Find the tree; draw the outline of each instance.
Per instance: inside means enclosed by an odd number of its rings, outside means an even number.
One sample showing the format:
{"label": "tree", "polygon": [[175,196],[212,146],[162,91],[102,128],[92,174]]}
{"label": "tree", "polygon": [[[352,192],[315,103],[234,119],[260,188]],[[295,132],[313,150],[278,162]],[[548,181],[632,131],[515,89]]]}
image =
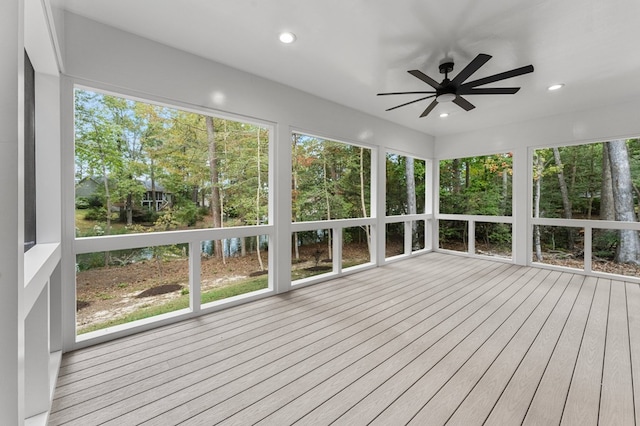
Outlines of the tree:
{"label": "tree", "polygon": [[[360,147],[360,166],[359,170],[360,182],[360,193],[361,199],[362,217],[368,217],[367,208],[366,198],[365,193],[365,179],[364,152],[364,148]],[[365,227],[366,240],[369,253],[371,254],[371,249],[370,242],[371,244],[370,228],[368,224]]]}
{"label": "tree", "polygon": [[[632,182],[626,140],[614,140],[606,143],[611,173],[613,198],[615,213],[616,221],[635,222],[633,182]],[[619,230],[619,244],[617,248],[616,261],[622,263],[627,263],[640,264],[638,258],[640,251],[640,240],[638,236],[638,232],[634,230]]]}
{"label": "tree", "polygon": [[77,163],[85,164],[88,176],[98,176],[103,184],[106,208],[104,215],[106,226],[104,230],[105,235],[110,234],[111,227],[112,197],[111,188],[114,181],[113,171],[117,170],[120,166],[121,160],[118,149],[118,128],[109,118],[102,107],[102,96],[88,92],[77,91],[75,101],[75,131]]}
{"label": "tree", "polygon": [[[208,115],[205,119],[207,132],[208,148],[209,157],[208,159],[210,172],[211,192],[211,209],[213,220],[213,228],[222,228],[222,222],[220,193],[216,146],[215,138],[214,119]],[[224,256],[222,246],[222,242],[216,239],[214,247],[214,255],[219,258]]]}
{"label": "tree", "polygon": [[[405,171],[407,202],[407,212],[409,215],[413,215],[417,213],[416,196],[415,171],[413,157],[406,157],[405,164]],[[412,221],[412,246],[415,250],[418,244],[417,237],[417,221]]]}
{"label": "tree", "polygon": [[[257,153],[256,157],[257,167],[257,174],[256,197],[256,225],[260,224],[260,214],[261,176],[260,146],[260,128],[258,128],[256,133],[257,135]],[[264,268],[260,252],[260,236],[256,236],[256,247],[257,255],[259,263],[260,270],[263,272]]]}
{"label": "tree", "polygon": [[[563,215],[565,219],[572,219],[572,209],[566,182],[564,177],[563,164],[561,158],[559,149],[555,146],[553,149],[554,158],[556,166],[557,174],[562,200],[563,210],[564,214]],[[568,228],[568,250],[574,250],[574,235],[573,228]]]}
{"label": "tree", "polygon": [[[299,207],[298,177],[299,164],[298,143],[299,135],[296,133],[292,133],[292,184],[292,222],[297,222]],[[299,260],[299,237],[297,231],[293,233],[294,260]]]}
{"label": "tree", "polygon": [[602,175],[601,186],[600,209],[600,219],[612,221],[615,220],[615,214],[613,190],[613,184],[611,172],[611,167],[609,157],[608,142],[605,142],[602,154]]}
{"label": "tree", "polygon": [[[537,150],[534,154],[533,178],[535,187],[534,192],[534,218],[540,218],[540,206],[541,188],[544,171],[544,159]],[[534,243],[537,262],[542,262],[543,259],[541,247],[541,240],[540,225],[534,225]]]}

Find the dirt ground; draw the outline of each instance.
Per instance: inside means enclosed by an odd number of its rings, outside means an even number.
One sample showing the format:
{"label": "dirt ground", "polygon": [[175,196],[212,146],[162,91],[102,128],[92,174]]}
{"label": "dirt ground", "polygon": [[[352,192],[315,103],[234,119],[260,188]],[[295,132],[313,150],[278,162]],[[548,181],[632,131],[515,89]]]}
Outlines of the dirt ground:
{"label": "dirt ground", "polygon": [[[188,258],[161,262],[147,260],[120,266],[92,269],[78,273],[76,277],[77,311],[77,326],[81,327],[106,321],[129,313],[145,307],[157,305],[180,297],[189,287],[189,271]],[[261,274],[257,254],[253,253],[244,257],[232,257],[224,260],[203,256],[201,260],[201,287],[203,292],[216,287],[228,286],[238,281]],[[300,260],[292,268],[312,270],[327,263],[327,245],[305,247],[300,248]],[[369,253],[365,244],[348,244],[343,249],[344,259],[365,262]],[[268,251],[261,252],[264,269],[268,266]],[[317,250],[319,261],[316,265]]]}

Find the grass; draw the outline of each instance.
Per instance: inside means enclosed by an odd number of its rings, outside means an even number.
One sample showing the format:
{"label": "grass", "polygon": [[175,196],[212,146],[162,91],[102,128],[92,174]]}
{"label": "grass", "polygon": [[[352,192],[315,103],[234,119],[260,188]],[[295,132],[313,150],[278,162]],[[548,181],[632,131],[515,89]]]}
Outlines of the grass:
{"label": "grass", "polygon": [[[180,310],[189,308],[189,293],[187,288],[184,288],[179,298],[157,305],[142,307],[128,314],[108,320],[103,322],[91,324],[78,328],[77,332],[79,335],[102,329],[132,322]],[[222,287],[216,288],[202,293],[201,298],[201,304],[205,304],[235,296],[267,288],[268,284],[268,276],[264,275]],[[297,280],[308,277],[321,274],[330,273],[332,269],[317,271],[310,271],[302,269],[291,269],[292,280]],[[356,260],[350,260],[344,259],[342,268],[346,268],[367,262],[360,259]],[[101,294],[97,296],[102,299],[106,299],[111,298],[108,294]],[[127,287],[127,283],[119,283],[117,286],[121,289]]]}
{"label": "grass", "polygon": [[[84,216],[88,210],[80,209],[75,209],[75,224],[77,231],[78,236],[93,235],[94,230],[94,226],[100,224],[100,222],[92,220],[86,220]],[[111,234],[119,234],[128,233],[126,225],[117,221],[113,221],[111,224]],[[103,222],[101,226],[105,226]]]}
{"label": "grass", "polygon": [[[160,305],[142,308],[126,315],[103,322],[89,325],[78,329],[77,334],[83,334],[113,326],[124,324],[140,320],[183,309],[189,308],[189,295],[185,294],[178,298]],[[267,288],[268,284],[268,278],[266,275],[228,286],[211,290],[203,293],[201,296],[201,304],[204,304],[231,297]]]}

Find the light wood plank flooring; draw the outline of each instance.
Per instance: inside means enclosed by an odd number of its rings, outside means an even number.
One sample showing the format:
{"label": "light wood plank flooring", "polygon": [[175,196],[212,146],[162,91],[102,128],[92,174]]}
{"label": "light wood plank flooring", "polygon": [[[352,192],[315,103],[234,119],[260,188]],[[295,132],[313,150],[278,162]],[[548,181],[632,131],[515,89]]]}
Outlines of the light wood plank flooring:
{"label": "light wood plank flooring", "polygon": [[392,264],[64,355],[50,418],[50,425],[216,425],[328,425],[444,425],[634,425],[640,405],[640,289],[637,284],[434,253]]}

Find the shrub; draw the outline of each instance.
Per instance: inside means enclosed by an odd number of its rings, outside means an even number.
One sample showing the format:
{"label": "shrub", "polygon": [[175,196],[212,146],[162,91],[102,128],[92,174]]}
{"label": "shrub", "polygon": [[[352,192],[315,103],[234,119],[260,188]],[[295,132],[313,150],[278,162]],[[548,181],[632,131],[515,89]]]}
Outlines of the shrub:
{"label": "shrub", "polygon": [[93,221],[105,220],[106,216],[106,209],[105,209],[101,207],[92,207],[87,209],[84,215],[84,219],[86,220]]}
{"label": "shrub", "polygon": [[76,209],[86,209],[90,207],[89,201],[87,197],[78,197],[77,199],[76,197],[75,205]]}

